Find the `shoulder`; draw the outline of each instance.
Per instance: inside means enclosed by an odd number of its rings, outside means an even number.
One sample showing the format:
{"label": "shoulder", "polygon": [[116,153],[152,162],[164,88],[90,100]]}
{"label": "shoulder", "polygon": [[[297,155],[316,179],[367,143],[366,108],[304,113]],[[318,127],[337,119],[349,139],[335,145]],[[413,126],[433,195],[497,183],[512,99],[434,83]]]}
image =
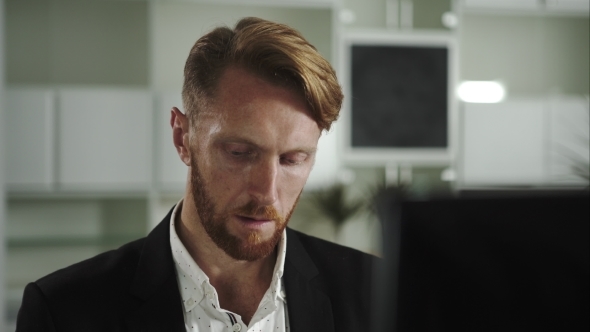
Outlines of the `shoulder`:
{"label": "shoulder", "polygon": [[[293,260],[298,259],[302,256],[307,257],[312,261],[320,274],[331,280],[338,280],[354,282],[368,282],[374,266],[378,259],[377,257],[349,247],[344,246],[334,243],[290,229],[287,230],[287,256]],[[346,272],[346,277],[342,277],[342,272]]]}
{"label": "shoulder", "polygon": [[355,262],[363,260],[374,260],[376,257],[358,250],[331,242],[288,228],[287,230],[288,242],[294,240],[301,243],[301,244],[309,253],[313,260],[315,256],[318,259],[327,259],[341,261],[346,261]]}
{"label": "shoulder", "polygon": [[134,277],[145,239],[143,238],[124,245],[118,249],[105,252],[96,256],[56,271],[40,279],[35,282],[46,298],[55,300],[60,302],[70,300],[83,294],[89,298],[100,293],[104,294],[112,292],[123,291],[123,289],[128,288]]}
{"label": "shoulder", "polygon": [[68,331],[72,330],[79,331],[95,328],[97,330],[111,330],[119,319],[121,314],[128,311],[139,303],[137,299],[128,295],[130,287],[133,281],[145,239],[140,239],[125,245],[115,250],[109,251],[57,271],[27,285],[24,291],[22,302],[18,315],[17,324],[19,331],[61,330]]}
{"label": "shoulder", "polygon": [[55,326],[61,331],[88,331],[92,330],[115,331],[123,322],[124,317],[145,303],[145,299],[165,285],[168,280],[173,280],[174,270],[169,243],[169,217],[167,217],[144,238],[128,243],[117,249],[109,251],[52,273],[28,285],[25,289],[17,320],[18,326],[28,326],[26,322],[44,321],[25,331],[49,330],[45,326]]}
{"label": "shoulder", "polygon": [[378,258],[355,249],[333,243],[289,229],[287,233],[287,256],[285,270],[287,290],[287,296],[289,297],[289,287],[307,280],[308,290],[316,290],[329,297],[336,330],[349,331],[362,331],[370,320],[373,274]]}

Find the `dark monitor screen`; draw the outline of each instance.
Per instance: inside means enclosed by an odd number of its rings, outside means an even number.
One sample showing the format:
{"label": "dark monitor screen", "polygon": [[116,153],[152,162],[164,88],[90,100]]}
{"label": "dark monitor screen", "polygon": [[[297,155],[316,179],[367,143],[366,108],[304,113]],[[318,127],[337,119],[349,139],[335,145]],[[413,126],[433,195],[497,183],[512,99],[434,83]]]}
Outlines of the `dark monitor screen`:
{"label": "dark monitor screen", "polygon": [[589,202],[588,194],[574,196],[542,197],[449,199],[423,202],[397,202],[393,199],[385,200],[380,213],[384,224],[384,260],[378,274],[376,300],[375,331],[588,331],[590,322]]}
{"label": "dark monitor screen", "polygon": [[446,148],[448,144],[448,98],[449,56],[448,48],[442,46],[374,45],[353,45],[351,51],[351,144],[353,148]]}

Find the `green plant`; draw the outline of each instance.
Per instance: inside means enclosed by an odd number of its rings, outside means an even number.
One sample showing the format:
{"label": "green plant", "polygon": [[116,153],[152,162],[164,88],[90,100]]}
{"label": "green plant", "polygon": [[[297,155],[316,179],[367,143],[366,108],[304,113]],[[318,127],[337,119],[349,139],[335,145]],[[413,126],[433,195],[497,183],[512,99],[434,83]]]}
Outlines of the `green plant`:
{"label": "green plant", "polygon": [[377,215],[378,213],[378,206],[382,200],[386,196],[391,197],[401,201],[410,198],[410,185],[405,183],[401,183],[396,185],[389,185],[381,184],[377,185],[371,189],[369,194],[367,203],[371,212]]}
{"label": "green plant", "polygon": [[365,202],[361,200],[356,200],[346,199],[346,185],[338,183],[324,189],[319,190],[311,194],[311,201],[316,208],[333,222],[336,229],[336,233],[339,234],[343,226],[349,218],[356,214],[365,206]]}

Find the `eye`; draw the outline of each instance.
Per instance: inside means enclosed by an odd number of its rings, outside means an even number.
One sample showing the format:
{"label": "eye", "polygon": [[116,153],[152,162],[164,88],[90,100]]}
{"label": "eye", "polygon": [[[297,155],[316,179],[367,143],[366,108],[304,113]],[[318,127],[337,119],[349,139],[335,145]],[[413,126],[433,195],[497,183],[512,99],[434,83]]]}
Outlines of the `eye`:
{"label": "eye", "polygon": [[229,143],[225,145],[225,151],[231,156],[237,158],[244,158],[252,156],[254,152],[250,146],[246,144],[233,143]]}
{"label": "eye", "polygon": [[246,151],[233,150],[229,151],[230,154],[234,156],[241,156],[246,155],[250,152]]}
{"label": "eye", "polygon": [[292,166],[300,165],[301,164],[307,160],[309,155],[307,153],[301,152],[295,152],[293,153],[289,153],[283,156],[281,156],[281,163],[285,165]]}

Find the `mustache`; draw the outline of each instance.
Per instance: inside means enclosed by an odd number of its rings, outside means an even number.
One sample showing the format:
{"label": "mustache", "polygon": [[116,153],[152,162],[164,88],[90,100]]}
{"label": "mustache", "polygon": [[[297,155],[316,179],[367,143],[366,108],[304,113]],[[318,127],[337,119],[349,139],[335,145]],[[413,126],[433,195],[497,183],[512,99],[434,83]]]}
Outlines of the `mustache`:
{"label": "mustache", "polygon": [[255,201],[251,201],[246,204],[233,210],[231,214],[236,214],[246,216],[261,218],[269,220],[273,220],[279,223],[285,223],[286,218],[279,213],[273,206],[259,206]]}

